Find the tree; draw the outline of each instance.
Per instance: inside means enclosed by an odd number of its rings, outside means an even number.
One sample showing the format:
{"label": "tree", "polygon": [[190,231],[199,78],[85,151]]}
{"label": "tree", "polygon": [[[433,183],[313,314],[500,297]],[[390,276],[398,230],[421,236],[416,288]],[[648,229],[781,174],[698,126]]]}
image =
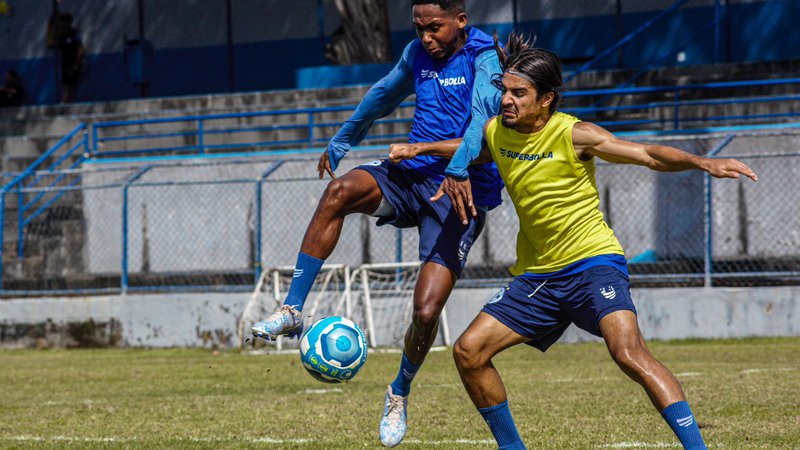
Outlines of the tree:
{"label": "tree", "polygon": [[335,0],[335,5],[341,17],[341,25],[334,33],[326,49],[326,59],[336,65],[344,65],[364,63],[389,62],[392,60],[388,12],[386,0]]}

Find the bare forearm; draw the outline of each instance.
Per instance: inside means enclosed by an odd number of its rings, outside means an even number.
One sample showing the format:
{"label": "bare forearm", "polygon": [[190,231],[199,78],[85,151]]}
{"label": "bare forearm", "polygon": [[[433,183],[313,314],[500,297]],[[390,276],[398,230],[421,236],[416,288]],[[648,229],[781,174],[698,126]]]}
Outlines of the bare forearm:
{"label": "bare forearm", "polygon": [[432,142],[422,142],[411,144],[414,146],[416,155],[422,155],[435,156],[447,158],[452,158],[462,140],[461,138]]}
{"label": "bare forearm", "polygon": [[650,158],[647,165],[651,169],[664,172],[675,172],[691,170],[707,170],[706,158],[691,154],[673,147],[657,145],[650,145],[645,149]]}

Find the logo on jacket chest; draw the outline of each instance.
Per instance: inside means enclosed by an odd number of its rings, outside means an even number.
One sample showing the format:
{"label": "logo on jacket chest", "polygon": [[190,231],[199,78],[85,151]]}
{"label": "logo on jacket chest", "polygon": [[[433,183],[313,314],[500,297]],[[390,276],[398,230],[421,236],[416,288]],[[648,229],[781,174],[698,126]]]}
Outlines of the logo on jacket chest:
{"label": "logo on jacket chest", "polygon": [[430,79],[436,79],[442,87],[458,86],[467,84],[466,77],[462,76],[449,77],[441,76],[437,71],[433,70],[425,69],[421,69],[420,77],[423,81]]}

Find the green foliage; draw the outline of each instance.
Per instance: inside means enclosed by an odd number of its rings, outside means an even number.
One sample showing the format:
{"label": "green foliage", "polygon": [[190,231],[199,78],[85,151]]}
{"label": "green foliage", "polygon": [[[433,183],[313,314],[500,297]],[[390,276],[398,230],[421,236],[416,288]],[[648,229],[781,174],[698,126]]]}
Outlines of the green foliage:
{"label": "green foliage", "polygon": [[[366,365],[352,383],[334,386],[315,382],[301,367],[298,355],[249,355],[231,351],[217,354],[200,350],[99,350],[2,350],[0,358],[0,448],[264,448],[273,449],[380,448],[377,429],[385,390],[399,364],[399,354],[371,352]],[[611,360],[602,344],[557,345],[544,355],[526,346],[515,347],[496,358],[495,364],[506,382],[510,406],[529,449],[654,448],[677,446],[677,441],[638,385],[628,380]],[[800,338],[731,341],[651,342],[651,351],[680,378],[710,448],[743,449],[766,448],[796,448],[800,439]],[[402,449],[452,449],[495,448],[491,434],[470,402],[458,378],[449,351],[431,353],[415,381],[409,405],[409,431]]]}

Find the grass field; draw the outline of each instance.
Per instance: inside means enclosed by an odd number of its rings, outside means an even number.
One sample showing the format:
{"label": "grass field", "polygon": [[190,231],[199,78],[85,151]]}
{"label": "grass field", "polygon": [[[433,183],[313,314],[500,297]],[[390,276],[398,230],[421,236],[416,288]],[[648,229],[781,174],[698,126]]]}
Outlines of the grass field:
{"label": "grass field", "polygon": [[[356,380],[344,385],[319,384],[304,372],[297,355],[248,355],[233,351],[216,354],[201,350],[0,350],[0,448],[189,448],[361,449],[379,447],[377,429],[385,388],[395,372],[399,355],[373,352]],[[601,344],[557,345],[545,355],[524,346],[513,348],[494,361],[506,381],[512,410],[528,448],[546,449],[647,448],[681,448],[639,387],[626,379],[612,362]],[[726,341],[690,341],[651,343],[652,350],[681,380],[710,447],[730,449],[800,449],[800,339],[750,339]],[[432,353],[415,381],[409,406],[409,431],[400,449],[442,449],[494,448],[494,440],[462,389],[449,350]]]}

